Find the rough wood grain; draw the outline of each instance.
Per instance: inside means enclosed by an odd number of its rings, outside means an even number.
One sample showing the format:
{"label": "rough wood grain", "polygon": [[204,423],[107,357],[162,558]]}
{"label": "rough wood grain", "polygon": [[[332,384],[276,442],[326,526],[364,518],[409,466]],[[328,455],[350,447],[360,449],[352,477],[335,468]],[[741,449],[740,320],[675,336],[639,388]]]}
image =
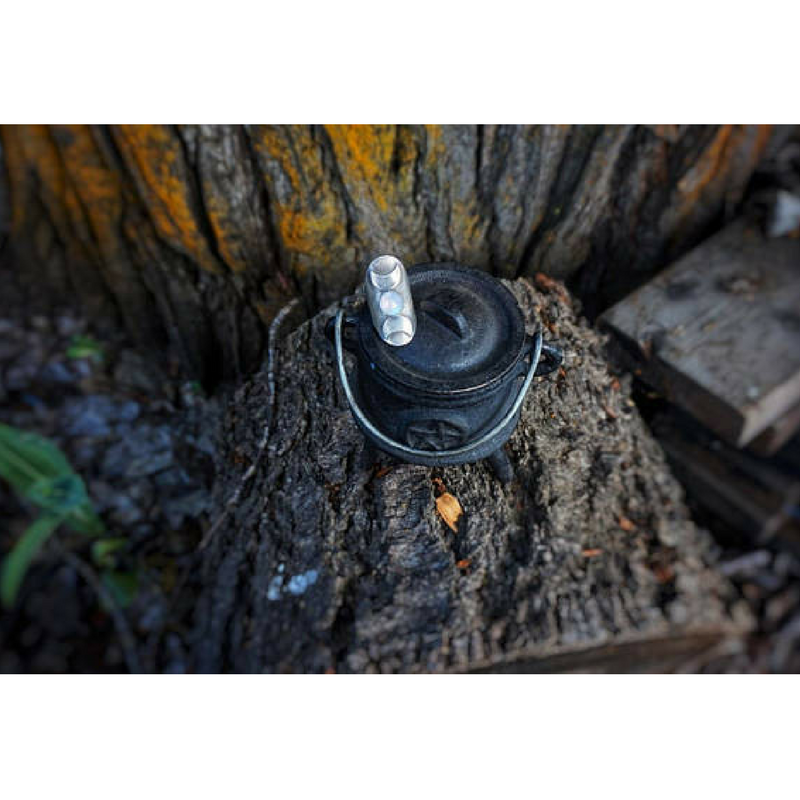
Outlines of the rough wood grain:
{"label": "rough wood grain", "polygon": [[[193,665],[197,670],[360,672],[494,670],[661,669],[740,632],[749,624],[738,606],[730,606],[730,587],[706,565],[713,559],[710,539],[690,521],[679,487],[620,382],[607,372],[601,337],[577,318],[561,285],[545,279],[539,292],[524,280],[509,284],[532,325],[537,316],[566,354],[565,368],[557,377],[539,380],[525,402],[520,425],[507,446],[518,480],[501,486],[484,463],[436,470],[396,463],[367,448],[346,407],[323,328],[332,307],[291,333],[278,351],[274,416],[266,451],[229,513],[208,541],[198,582],[204,587],[196,608]],[[214,505],[224,509],[253,463],[271,407],[266,369],[241,386],[232,399],[221,434]],[[455,534],[436,512],[436,477],[464,508]]]}
{"label": "rough wood grain", "polygon": [[772,144],[787,137],[786,130],[752,126],[4,126],[0,135],[12,211],[13,244],[35,294],[52,291],[77,294],[96,320],[122,321],[137,341],[167,353],[208,385],[252,370],[263,354],[268,323],[290,294],[300,293],[312,312],[354,288],[366,259],[378,251],[394,251],[409,263],[455,259],[508,278],[543,271],[569,280],[594,314],[687,248],[736,205],[752,172]]}
{"label": "rough wood grain", "polygon": [[748,449],[758,456],[767,457],[776,454],[800,429],[800,402],[763,431],[748,445]]}
{"label": "rough wood grain", "polygon": [[676,474],[681,480],[691,498],[701,507],[760,545],[769,539],[790,520],[792,508],[800,501],[800,478],[770,459],[760,458],[749,452],[739,450],[719,440],[709,431],[686,416],[674,412],[661,414],[654,422],[654,428]]}
{"label": "rough wood grain", "polygon": [[644,379],[728,441],[742,447],[800,402],[800,239],[767,239],[743,217],[698,247],[605,313],[601,320],[628,346]]}

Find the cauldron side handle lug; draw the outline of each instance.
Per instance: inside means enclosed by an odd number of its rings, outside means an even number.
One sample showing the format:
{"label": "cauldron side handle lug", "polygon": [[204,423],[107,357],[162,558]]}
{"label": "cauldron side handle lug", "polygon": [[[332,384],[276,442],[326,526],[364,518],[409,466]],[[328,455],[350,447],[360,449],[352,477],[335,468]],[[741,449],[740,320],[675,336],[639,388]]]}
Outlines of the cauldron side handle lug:
{"label": "cauldron side handle lug", "polygon": [[534,376],[539,377],[548,375],[560,367],[564,359],[563,351],[559,348],[553,345],[542,342],[541,356]]}
{"label": "cauldron side handle lug", "polygon": [[514,469],[510,459],[502,445],[501,447],[491,453],[486,459],[498,481],[503,484],[509,484],[514,478]]}

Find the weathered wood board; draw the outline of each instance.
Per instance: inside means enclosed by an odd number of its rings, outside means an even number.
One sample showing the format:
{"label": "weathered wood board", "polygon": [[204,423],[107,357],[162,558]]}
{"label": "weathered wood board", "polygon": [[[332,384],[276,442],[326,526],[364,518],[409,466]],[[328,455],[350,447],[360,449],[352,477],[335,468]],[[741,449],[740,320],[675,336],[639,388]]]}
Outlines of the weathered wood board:
{"label": "weathered wood board", "polygon": [[768,239],[742,218],[687,254],[668,269],[607,311],[600,321],[615,333],[645,380],[729,442],[742,447],[800,402],[800,238]]}
{"label": "weathered wood board", "polygon": [[800,428],[800,402],[764,430],[748,445],[748,449],[759,456],[765,457],[773,455],[785,445]]}
{"label": "weathered wood board", "polygon": [[770,459],[758,457],[750,452],[742,451],[722,442],[701,426],[681,414],[667,413],[655,418],[653,426],[660,443],[664,449],[677,476],[685,485],[688,493],[703,507],[724,521],[733,529],[753,539],[756,544],[764,544],[791,520],[791,510],[800,500],[800,478]]}
{"label": "weathered wood board", "polygon": [[[710,536],[693,524],[663,454],[630,399],[627,386],[607,371],[603,338],[575,313],[562,285],[541,276],[539,292],[523,280],[509,285],[524,311],[530,331],[537,320],[565,353],[564,369],[536,382],[523,406],[520,423],[506,447],[517,477],[508,485],[499,484],[485,463],[436,469],[397,463],[367,447],[347,407],[324,330],[332,307],[296,329],[276,352],[274,414],[268,369],[243,384],[231,400],[221,431],[213,505],[229,510],[204,547],[192,662],[196,671],[393,672],[606,670],[667,670],[724,640],[738,640],[750,623],[730,584],[712,569],[715,549]],[[436,499],[440,481],[464,509],[455,533],[438,514]],[[272,418],[269,439],[262,449],[264,427]]]}

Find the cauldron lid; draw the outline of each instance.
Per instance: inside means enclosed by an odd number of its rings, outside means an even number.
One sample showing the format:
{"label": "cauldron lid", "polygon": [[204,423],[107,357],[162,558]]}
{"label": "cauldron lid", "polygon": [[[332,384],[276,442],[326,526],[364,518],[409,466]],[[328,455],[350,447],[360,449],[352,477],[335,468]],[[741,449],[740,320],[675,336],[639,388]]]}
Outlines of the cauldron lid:
{"label": "cauldron lid", "polygon": [[499,281],[484,273],[451,262],[417,265],[408,272],[417,319],[416,335],[408,345],[395,347],[382,343],[372,325],[367,311],[361,320],[359,338],[373,367],[391,381],[399,382],[410,388],[442,394],[469,391],[500,381],[518,361],[522,354],[525,337],[524,319],[514,297]]}

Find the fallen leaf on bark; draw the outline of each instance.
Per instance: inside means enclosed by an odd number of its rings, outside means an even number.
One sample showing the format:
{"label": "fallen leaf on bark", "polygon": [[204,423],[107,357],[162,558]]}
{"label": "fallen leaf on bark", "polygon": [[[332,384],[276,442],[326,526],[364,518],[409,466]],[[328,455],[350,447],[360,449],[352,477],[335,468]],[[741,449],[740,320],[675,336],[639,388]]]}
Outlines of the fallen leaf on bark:
{"label": "fallen leaf on bark", "polygon": [[569,297],[562,283],[538,271],[534,277],[535,282],[538,287],[549,292],[554,292],[565,305],[569,305]]}
{"label": "fallen leaf on bark", "polygon": [[437,511],[444,521],[453,532],[458,532],[457,523],[463,512],[460,502],[451,494],[445,492],[436,499],[436,507]]}
{"label": "fallen leaf on bark", "polygon": [[633,531],[636,527],[635,523],[628,518],[624,516],[620,516],[618,521],[619,525],[624,531],[629,532]]}

